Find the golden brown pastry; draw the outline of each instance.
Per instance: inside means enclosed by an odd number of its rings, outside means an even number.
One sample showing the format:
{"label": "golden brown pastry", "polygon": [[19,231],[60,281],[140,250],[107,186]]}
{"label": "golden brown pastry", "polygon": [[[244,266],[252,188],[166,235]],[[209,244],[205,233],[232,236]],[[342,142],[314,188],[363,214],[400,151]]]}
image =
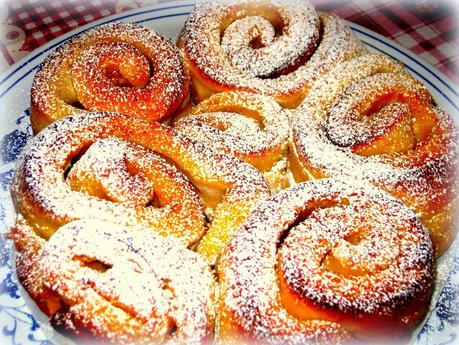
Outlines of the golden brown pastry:
{"label": "golden brown pastry", "polygon": [[287,149],[290,126],[289,114],[270,97],[244,92],[231,91],[215,94],[192,108],[187,116],[174,122],[174,128],[190,136],[216,151],[229,154],[242,159],[251,164],[261,171],[273,190],[285,188],[288,182],[286,177],[287,165]]}
{"label": "golden brown pastry", "polygon": [[219,297],[217,323],[217,339],[223,343],[315,344],[320,343],[333,344],[352,341],[363,343],[382,341],[389,336],[392,342],[405,340],[413,328],[425,316],[433,284],[433,258],[431,242],[428,233],[412,211],[387,193],[368,183],[345,179],[322,179],[299,184],[283,191],[262,204],[243,224],[224,251],[218,263]]}
{"label": "golden brown pastry", "polygon": [[[164,236],[172,236],[188,247],[196,243],[203,237],[207,244],[202,254],[213,261],[235,230],[260,200],[269,195],[268,187],[256,169],[236,158],[216,153],[203,145],[169,127],[130,116],[112,113],[88,113],[80,116],[69,116],[50,125],[35,137],[20,159],[11,189],[13,200],[18,211],[42,238],[48,239],[60,227],[71,221],[86,218],[105,220],[127,226],[133,226],[150,229]],[[212,218],[208,222],[204,213],[206,207],[213,209]],[[118,184],[127,184],[121,188]]]}
{"label": "golden brown pastry", "polygon": [[114,23],[100,26],[66,42],[48,56],[34,78],[31,94],[31,122],[35,133],[58,119],[77,112],[87,111],[113,111],[157,121],[168,117],[188,99],[189,89],[189,75],[178,50],[170,41],[146,27],[130,23]]}
{"label": "golden brown pastry", "polygon": [[430,233],[436,255],[441,255],[454,238],[453,218],[456,201],[457,131],[448,115],[436,105],[426,88],[403,69],[402,65],[383,55],[365,55],[344,63],[328,76],[316,84],[293,118],[290,165],[297,181],[303,181],[307,179],[346,175],[370,181],[400,199],[414,210]]}
{"label": "golden brown pastry", "polygon": [[53,325],[65,331],[79,336],[78,341],[97,342],[120,344],[148,344],[157,343],[202,344],[212,339],[214,318],[213,303],[213,278],[209,267],[202,257],[169,239],[165,239],[145,230],[121,226],[108,222],[93,220],[82,220],[71,222],[59,228],[48,242],[39,237],[23,218],[12,230],[12,237],[18,252],[16,258],[18,278],[43,312],[49,316]]}
{"label": "golden brown pastry", "polygon": [[305,0],[295,1],[284,0],[256,1],[234,0],[230,1],[206,1],[198,2],[187,20],[178,41],[179,46],[191,72],[192,90],[197,101],[201,101],[215,93],[233,90],[247,91],[272,96],[284,107],[295,108],[305,96],[315,81],[332,69],[336,64],[363,53],[364,49],[362,44],[345,24],[334,14],[315,11],[311,4]]}

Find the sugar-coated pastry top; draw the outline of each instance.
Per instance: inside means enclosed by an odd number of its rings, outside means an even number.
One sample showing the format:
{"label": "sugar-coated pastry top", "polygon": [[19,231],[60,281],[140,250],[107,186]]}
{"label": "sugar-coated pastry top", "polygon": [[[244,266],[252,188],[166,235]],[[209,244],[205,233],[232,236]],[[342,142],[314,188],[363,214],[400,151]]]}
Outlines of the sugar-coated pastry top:
{"label": "sugar-coated pastry top", "polygon": [[186,117],[180,119],[174,123],[174,127],[180,131],[202,142],[216,150],[236,156],[250,163],[262,171],[267,171],[286,154],[290,126],[289,121],[289,114],[270,97],[244,92],[224,92],[216,94],[195,106]]}
{"label": "sugar-coated pastry top", "polygon": [[431,242],[425,229],[412,211],[387,193],[370,184],[347,179],[321,179],[297,185],[279,193],[261,205],[244,223],[226,248],[219,262],[218,270],[220,286],[218,336],[225,340],[296,344],[315,343],[337,343],[349,334],[353,337],[376,337],[389,334],[394,339],[411,330],[425,314],[433,282],[433,259]]}
{"label": "sugar-coated pastry top", "polygon": [[293,117],[291,153],[297,156],[303,171],[298,173],[297,180],[303,180],[309,176],[316,178],[345,175],[368,180],[393,194],[412,207],[430,230],[437,254],[442,253],[449,245],[454,237],[452,209],[456,198],[457,130],[448,114],[437,106],[425,86],[415,79],[398,63],[385,55],[362,55],[339,65],[336,70],[316,84]]}
{"label": "sugar-coated pastry top", "polygon": [[[214,231],[218,239],[212,242],[215,256],[244,218],[258,202],[269,194],[265,181],[257,171],[247,163],[232,157],[216,153],[210,149],[164,125],[121,114],[109,113],[88,113],[84,115],[69,116],[54,123],[39,133],[25,150],[20,160],[11,189],[14,203],[17,209],[43,238],[49,238],[57,228],[72,220],[90,218],[106,220],[124,225],[150,229],[162,235],[172,235],[187,245],[195,244],[206,231],[206,236],[212,238]],[[129,177],[127,182],[133,189],[140,188],[138,179],[149,180],[154,186],[154,197],[151,203],[138,204],[138,200],[119,202],[102,184],[109,184],[113,190],[120,181],[117,176],[130,169],[133,177]],[[123,164],[104,181],[87,181],[89,176],[97,177],[107,160],[111,164]],[[203,206],[215,209],[214,215],[207,229]],[[100,143],[113,137],[129,143]],[[122,154],[122,160],[115,157]],[[76,161],[82,156],[81,162]]]}
{"label": "sugar-coated pastry top", "polygon": [[56,120],[73,113],[85,110],[94,111],[114,111],[153,120],[160,120],[169,116],[177,109],[188,96],[189,84],[189,76],[177,48],[167,39],[160,36],[147,27],[130,23],[115,23],[100,26],[71,39],[59,47],[48,56],[41,66],[34,79],[31,94],[31,120],[34,131],[37,132]]}
{"label": "sugar-coated pastry top", "polygon": [[214,282],[210,268],[202,257],[169,239],[165,239],[145,230],[121,226],[108,222],[93,220],[79,220],[63,226],[47,241],[41,239],[24,221],[19,221],[13,231],[13,239],[18,250],[17,259],[18,275],[23,284],[44,312],[50,317],[53,324],[87,339],[91,343],[95,340],[118,344],[185,343],[200,344],[212,338],[214,313],[212,303]]}
{"label": "sugar-coated pastry top", "polygon": [[201,100],[216,92],[227,90],[242,90],[266,94],[275,97],[279,103],[290,108],[295,107],[304,97],[313,82],[339,62],[360,54],[364,51],[362,44],[339,18],[331,13],[317,13],[310,3],[304,0],[275,0],[269,1],[220,0],[198,2],[187,21],[178,41],[191,70],[192,82],[197,99]]}
{"label": "sugar-coated pastry top", "polygon": [[45,59],[33,81],[31,93],[31,125],[35,134],[20,156],[10,190],[18,218],[9,235],[16,248],[17,277],[54,327],[77,337],[76,342],[124,344],[343,344],[393,341],[405,343],[426,314],[434,286],[435,259],[446,250],[454,238],[457,195],[458,132],[448,114],[438,107],[428,89],[407,72],[402,64],[381,54],[370,54],[343,20],[331,13],[317,11],[307,0],[205,0],[196,2],[175,44],[146,27],[132,23],[115,23],[98,26],[65,42]]}

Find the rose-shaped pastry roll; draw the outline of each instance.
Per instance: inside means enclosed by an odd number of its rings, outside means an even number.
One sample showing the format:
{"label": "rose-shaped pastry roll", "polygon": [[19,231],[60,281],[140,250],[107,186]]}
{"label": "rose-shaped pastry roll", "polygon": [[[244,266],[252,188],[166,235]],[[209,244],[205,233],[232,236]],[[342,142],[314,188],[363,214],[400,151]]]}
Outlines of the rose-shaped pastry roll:
{"label": "rose-shaped pastry roll", "polygon": [[33,81],[31,95],[31,120],[34,131],[38,131],[60,118],[79,111],[113,111],[157,121],[168,117],[188,99],[189,89],[189,77],[178,49],[168,40],[146,27],[129,23],[116,23],[101,26],[82,34],[60,46],[46,58]]}
{"label": "rose-shaped pastry roll", "polygon": [[412,211],[390,195],[371,184],[349,180],[321,179],[297,185],[281,192],[264,203],[245,221],[224,251],[218,264],[219,290],[217,337],[223,341],[245,343],[251,342],[301,344],[329,343],[334,344],[354,340],[365,343],[377,340],[383,341],[385,336],[397,341],[405,340],[413,328],[425,315],[433,284],[433,259],[431,242],[428,233]]}
{"label": "rose-shaped pastry roll", "polygon": [[[11,189],[13,200],[18,211],[42,238],[47,239],[61,226],[71,221],[88,218],[111,221],[126,226],[134,226],[152,230],[164,236],[172,236],[185,245],[190,246],[198,242],[203,235],[207,245],[204,253],[212,262],[234,231],[260,200],[269,195],[268,187],[260,174],[248,164],[233,157],[216,153],[198,142],[159,123],[115,113],[88,113],[83,115],[69,116],[50,125],[34,138],[20,159]],[[207,219],[204,212],[206,207],[213,210],[213,219]]]}
{"label": "rose-shaped pastry roll", "polygon": [[297,181],[315,178],[349,175],[357,179],[365,179],[379,186],[400,199],[414,210],[430,232],[436,254],[440,255],[449,245],[454,237],[453,217],[456,197],[457,131],[448,115],[437,106],[426,88],[403,69],[402,65],[383,55],[365,55],[349,61],[337,67],[336,71],[316,84],[293,118],[292,131],[291,158],[290,165]]}
{"label": "rose-shaped pastry roll", "polygon": [[192,88],[196,99],[200,101],[217,92],[232,90],[239,90],[265,94],[273,97],[284,107],[295,108],[305,96],[313,83],[340,62],[364,53],[363,46],[346,25],[335,15],[316,11],[309,2],[302,0],[298,1],[278,0],[263,1],[229,0],[231,1],[208,1],[198,2],[187,21],[178,40],[178,44],[191,71]]}
{"label": "rose-shaped pastry roll", "polygon": [[82,220],[71,222],[63,226],[47,241],[37,236],[31,227],[22,219],[18,222],[11,235],[18,251],[16,258],[18,276],[23,285],[44,313],[51,317],[51,323],[61,329],[79,336],[79,342],[84,339],[90,343],[99,342],[119,344],[184,343],[201,344],[209,341],[213,335],[213,279],[210,268],[202,257],[169,239],[164,239],[151,232],[95,220]]}
{"label": "rose-shaped pastry roll", "polygon": [[287,149],[289,134],[289,114],[270,97],[244,92],[219,92],[195,106],[186,117],[176,121],[174,127],[180,131],[202,142],[206,145],[219,152],[226,153],[242,159],[251,164],[263,173],[272,190],[276,191],[288,185],[287,172]]}

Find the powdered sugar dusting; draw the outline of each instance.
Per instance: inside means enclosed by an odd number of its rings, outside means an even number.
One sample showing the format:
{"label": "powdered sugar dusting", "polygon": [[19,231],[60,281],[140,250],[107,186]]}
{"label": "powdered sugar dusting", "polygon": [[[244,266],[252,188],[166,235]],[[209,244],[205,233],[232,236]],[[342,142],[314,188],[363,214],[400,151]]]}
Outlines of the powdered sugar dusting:
{"label": "powdered sugar dusting", "polygon": [[[177,121],[174,127],[215,150],[233,155],[244,160],[264,172],[270,172],[273,166],[286,156],[289,133],[289,115],[270,97],[243,92],[225,92],[216,94],[200,103],[190,111],[190,115]],[[281,175],[276,179],[282,179]],[[277,184],[274,178],[273,183]]]}
{"label": "powdered sugar dusting", "polygon": [[[297,319],[285,309],[281,300],[278,275],[284,274],[290,288],[310,300],[332,310],[340,310],[351,319],[361,313],[381,312],[381,316],[396,315],[401,305],[408,307],[420,296],[428,295],[432,286],[433,276],[433,262],[431,242],[425,229],[411,211],[393,197],[369,184],[347,179],[321,179],[295,186],[276,195],[253,213],[239,230],[225,251],[219,263],[220,275],[220,303],[226,310],[228,319],[243,330],[244,336],[265,342],[310,343],[317,341],[328,341],[336,343],[345,333],[338,324],[330,321]],[[362,270],[361,274],[346,276],[320,265],[325,256],[334,257],[344,265],[349,264],[351,270]],[[346,241],[351,232],[368,231],[368,237],[364,236],[360,244],[351,245]],[[279,259],[283,266],[277,264],[279,246]],[[381,286],[398,287],[392,290]],[[369,288],[373,282],[375,289]],[[357,287],[362,282],[362,288]]]}
{"label": "powdered sugar dusting", "polygon": [[[455,168],[457,164],[457,132],[447,114],[442,110],[434,106],[432,99],[426,89],[393,62],[386,63],[390,58],[379,55],[368,55],[351,60],[337,68],[338,78],[327,77],[320,81],[311,91],[308,97],[293,118],[293,143],[302,163],[313,175],[328,176],[350,175],[358,179],[369,180],[400,198],[409,205],[425,221],[434,215],[443,211],[455,197]],[[358,144],[361,139],[347,138],[345,131],[347,127],[356,127],[348,119],[362,119],[362,114],[352,115],[356,104],[362,103],[365,96],[370,96],[366,106],[371,107],[372,101],[371,95],[382,97],[387,88],[383,85],[397,85],[402,98],[417,105],[420,110],[419,114],[411,115],[412,131],[418,128],[433,126],[429,129],[429,134],[419,139],[414,149],[403,152],[371,155],[367,157],[354,153],[352,144]],[[441,233],[442,237],[452,239],[453,234]],[[434,246],[437,251],[439,244],[434,240]],[[342,115],[342,109],[349,112]],[[351,146],[346,146],[346,139]],[[415,98],[419,101],[409,101]],[[333,112],[336,116],[330,117]]]}
{"label": "powdered sugar dusting", "polygon": [[[187,95],[189,78],[177,48],[171,42],[145,27],[129,23],[114,23],[100,26],[69,41],[54,51],[44,62],[34,78],[31,95],[32,123],[36,132],[54,121],[65,116],[82,110],[73,105],[78,102],[86,106],[88,110],[117,111],[156,120],[166,117],[178,108]],[[146,84],[141,87],[119,86],[105,74],[105,68],[114,65],[124,79],[132,79],[139,64],[132,54],[146,60]]]}
{"label": "powdered sugar dusting", "polygon": [[[276,29],[269,21],[260,16],[250,16],[233,21],[225,30],[221,39],[221,49],[229,58],[233,66],[251,77],[268,77],[295,65],[300,58],[307,59],[314,50],[319,39],[319,19],[317,14],[310,4],[290,2],[287,8],[278,8],[279,16],[285,19],[280,25],[284,25],[280,36],[276,37]],[[259,47],[251,47],[256,39]]]}
{"label": "powdered sugar dusting", "polygon": [[[362,44],[336,15],[316,11],[305,0],[220,0],[199,2],[188,19],[178,43],[193,76],[199,102],[199,87],[207,87],[207,94],[236,89],[209,97],[175,124],[183,134],[163,125],[114,113],[91,113],[86,110],[114,111],[158,121],[174,112],[188,95],[189,77],[177,48],[167,40],[139,25],[118,23],[102,26],[68,42],[50,55],[37,74],[32,87],[32,121],[35,132],[64,116],[33,139],[20,158],[11,191],[19,216],[11,235],[17,249],[17,272],[22,284],[54,323],[82,335],[88,330],[100,340],[115,343],[208,343],[217,331],[214,342],[237,341],[291,344],[346,343],[362,332],[379,331],[388,325],[408,331],[422,318],[433,284],[432,242],[416,216],[429,221],[451,206],[456,194],[457,132],[447,114],[436,106],[425,88],[409,76],[401,64],[381,55],[366,55]],[[411,118],[411,107],[402,101],[416,97],[436,120],[432,129],[411,151],[365,156],[356,151],[389,132],[407,118],[414,133],[423,116]],[[371,181],[411,205],[416,215],[393,197],[367,183],[346,178],[324,179],[294,187],[259,205],[270,193],[259,169],[274,192],[289,184],[286,172],[289,130],[293,151],[312,177],[351,175],[354,179]],[[370,115],[360,112],[388,90],[403,89],[401,99],[391,99],[382,107],[373,107]],[[293,117],[271,99],[243,91],[272,95],[284,107],[294,107],[308,95]],[[321,309],[313,316],[296,316],[302,302]],[[214,302],[214,280],[208,264],[215,264],[219,284]],[[288,292],[299,297],[293,307],[284,301]],[[214,307],[219,308],[214,329]],[[434,237],[434,253],[439,247]],[[453,236],[442,232],[440,238]]]}
{"label": "powdered sugar dusting", "polygon": [[[115,343],[134,343],[143,344],[155,342],[200,344],[213,334],[213,277],[207,264],[200,256],[168,240],[135,228],[126,228],[112,223],[93,220],[71,222],[59,229],[48,242],[43,242],[41,247],[36,249],[34,254],[28,257],[31,266],[21,266],[24,256],[18,255],[18,266],[27,269],[18,269],[18,276],[22,281],[27,280],[30,273],[34,273],[37,279],[33,283],[34,290],[29,290],[38,303],[54,322],[76,333],[85,328],[98,338]],[[14,231],[14,239],[17,244],[24,240],[38,238],[30,227],[22,225]],[[24,249],[19,246],[19,254]]]}
{"label": "powdered sugar dusting", "polygon": [[[67,176],[67,181],[73,190],[83,191],[95,196],[99,196],[117,202],[130,203],[136,206],[145,206],[154,199],[155,189],[151,180],[142,172],[137,170],[134,165],[140,165],[134,159],[132,151],[140,148],[115,138],[109,138],[104,140],[100,140],[94,143],[73,165]],[[154,155],[145,149],[145,155],[141,158],[147,161],[149,166],[155,166],[168,167],[171,174],[175,174],[177,179],[181,179],[187,180],[184,176],[173,170],[172,166],[167,166],[166,162],[159,156]],[[189,193],[197,194],[191,187]],[[185,184],[188,182],[181,182]]]}
{"label": "powdered sugar dusting", "polygon": [[387,101],[388,105],[384,107],[376,113],[370,114],[372,116],[364,115],[365,108],[377,102],[383,96],[395,93],[402,88],[406,97],[417,98],[420,105],[422,101],[427,102],[431,102],[431,98],[426,91],[425,87],[417,81],[402,74],[390,73],[379,73],[355,82],[346,89],[330,110],[327,119],[327,135],[331,141],[340,146],[354,146],[371,140],[380,136],[390,129],[399,121],[401,121],[398,111],[409,116],[410,110],[407,105],[397,98],[403,98],[401,97],[392,96],[393,99]]}
{"label": "powdered sugar dusting", "polygon": [[[162,234],[171,234],[177,237],[186,245],[196,242],[202,235],[205,228],[202,202],[188,179],[195,185],[206,203],[209,199],[221,204],[212,221],[222,222],[234,209],[233,204],[243,204],[247,213],[262,199],[268,195],[267,186],[263,179],[253,167],[237,159],[215,153],[201,144],[163,125],[113,113],[89,113],[83,116],[70,116],[51,125],[36,136],[20,160],[12,188],[12,194],[16,207],[41,236],[48,238],[60,226],[72,220],[89,218],[107,220],[127,226],[137,226],[151,229]],[[160,208],[142,206],[115,202],[72,190],[65,179],[65,172],[72,159],[96,141],[110,137],[116,137],[138,145],[138,152],[129,153],[132,159],[127,158],[128,164],[144,173],[155,186],[159,200]],[[146,148],[155,151],[178,166],[182,173],[172,166],[145,170],[152,162],[159,161],[159,165],[165,165],[165,161],[149,152]],[[230,223],[219,230],[232,233],[242,219],[238,222]],[[209,187],[214,194],[205,195]],[[155,176],[163,177],[155,182]],[[123,150],[126,145],[122,144],[119,149]],[[102,160],[106,159],[102,154]]]}
{"label": "powdered sugar dusting", "polygon": [[[314,302],[356,317],[379,312],[382,317],[394,317],[394,309],[398,314],[405,304],[414,302],[417,296],[422,296],[432,285],[432,250],[429,237],[413,214],[409,215],[400,204],[396,206],[386,200],[370,200],[359,194],[359,199],[351,201],[349,205],[314,210],[306,220],[291,230],[281,249],[282,270],[290,287],[302,296]],[[340,270],[347,271],[349,276],[341,277]],[[359,293],[355,294],[357,288]]]}
{"label": "powdered sugar dusting", "polygon": [[[193,75],[210,88],[213,92],[231,89],[237,89],[263,93],[280,98],[295,94],[297,103],[305,94],[315,80],[327,72],[339,62],[360,54],[364,51],[363,45],[336,16],[326,13],[316,14],[311,5],[306,1],[293,1],[275,0],[267,2],[258,1],[250,2],[230,0],[225,1],[199,2],[188,19],[178,42],[192,70],[196,70]],[[256,38],[263,47],[253,48],[253,42]],[[323,32],[319,38],[318,32]]]}

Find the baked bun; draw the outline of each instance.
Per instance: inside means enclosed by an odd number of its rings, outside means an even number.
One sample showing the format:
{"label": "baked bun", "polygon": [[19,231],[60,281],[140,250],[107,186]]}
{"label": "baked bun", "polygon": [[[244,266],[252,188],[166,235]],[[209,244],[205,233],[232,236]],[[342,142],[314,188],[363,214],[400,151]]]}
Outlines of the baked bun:
{"label": "baked bun", "polygon": [[399,341],[406,340],[412,330],[425,315],[433,285],[433,258],[431,242],[428,233],[412,211],[387,193],[370,184],[346,179],[322,179],[299,184],[279,193],[264,203],[245,221],[224,251],[218,264],[219,298],[217,323],[217,338],[224,343],[314,344],[319,343],[332,344],[351,341],[373,342],[387,338]]}
{"label": "baked bun", "polygon": [[51,123],[63,117],[77,112],[90,111],[109,111],[118,112],[155,121],[159,121],[173,114],[182,104],[187,102],[189,94],[189,77],[178,49],[168,40],[146,27],[130,23],[114,23],[100,26],[69,40],[50,54],[42,64],[33,81],[31,95],[31,122],[35,134]]}
{"label": "baked bun", "polygon": [[[186,246],[192,246],[202,239],[206,243],[203,254],[213,262],[235,230],[257,204],[269,195],[269,190],[265,182],[256,169],[241,160],[217,153],[188,137],[167,126],[126,115],[111,113],[87,113],[83,115],[69,116],[50,125],[34,138],[20,159],[11,189],[13,200],[18,211],[42,238],[48,239],[60,227],[71,221],[88,218],[109,221],[125,226],[133,226],[150,230],[164,236],[171,236]],[[205,214],[207,209],[212,209],[211,216]]]}
{"label": "baked bun", "polygon": [[361,54],[365,51],[361,43],[346,25],[334,14],[316,11],[310,3],[304,0],[294,1],[284,0],[256,1],[232,0],[230,1],[208,1],[198,2],[187,20],[178,40],[178,44],[184,56],[191,73],[191,82],[194,97],[199,102],[218,92],[236,90],[260,93],[274,97],[283,107],[295,108],[305,96],[315,81],[332,69],[337,63]]}
{"label": "baked bun", "polygon": [[120,344],[186,343],[201,344],[213,338],[213,278],[210,268],[202,257],[169,239],[163,238],[143,229],[130,228],[99,220],[82,220],[71,222],[59,228],[48,242],[37,236],[31,227],[21,218],[11,232],[17,251],[16,261],[19,280],[44,313],[50,317],[52,324],[62,330],[79,336],[79,342],[85,340],[89,343],[97,342]]}
{"label": "baked bun", "polygon": [[293,116],[291,154],[290,165],[297,181],[303,181],[307,179],[348,175],[357,179],[370,181],[398,198],[413,209],[430,232],[436,254],[441,255],[454,239],[454,212],[457,196],[456,184],[457,150],[457,130],[448,115],[436,105],[428,90],[405,70],[402,65],[383,55],[365,55],[344,63],[327,77],[317,83]]}

